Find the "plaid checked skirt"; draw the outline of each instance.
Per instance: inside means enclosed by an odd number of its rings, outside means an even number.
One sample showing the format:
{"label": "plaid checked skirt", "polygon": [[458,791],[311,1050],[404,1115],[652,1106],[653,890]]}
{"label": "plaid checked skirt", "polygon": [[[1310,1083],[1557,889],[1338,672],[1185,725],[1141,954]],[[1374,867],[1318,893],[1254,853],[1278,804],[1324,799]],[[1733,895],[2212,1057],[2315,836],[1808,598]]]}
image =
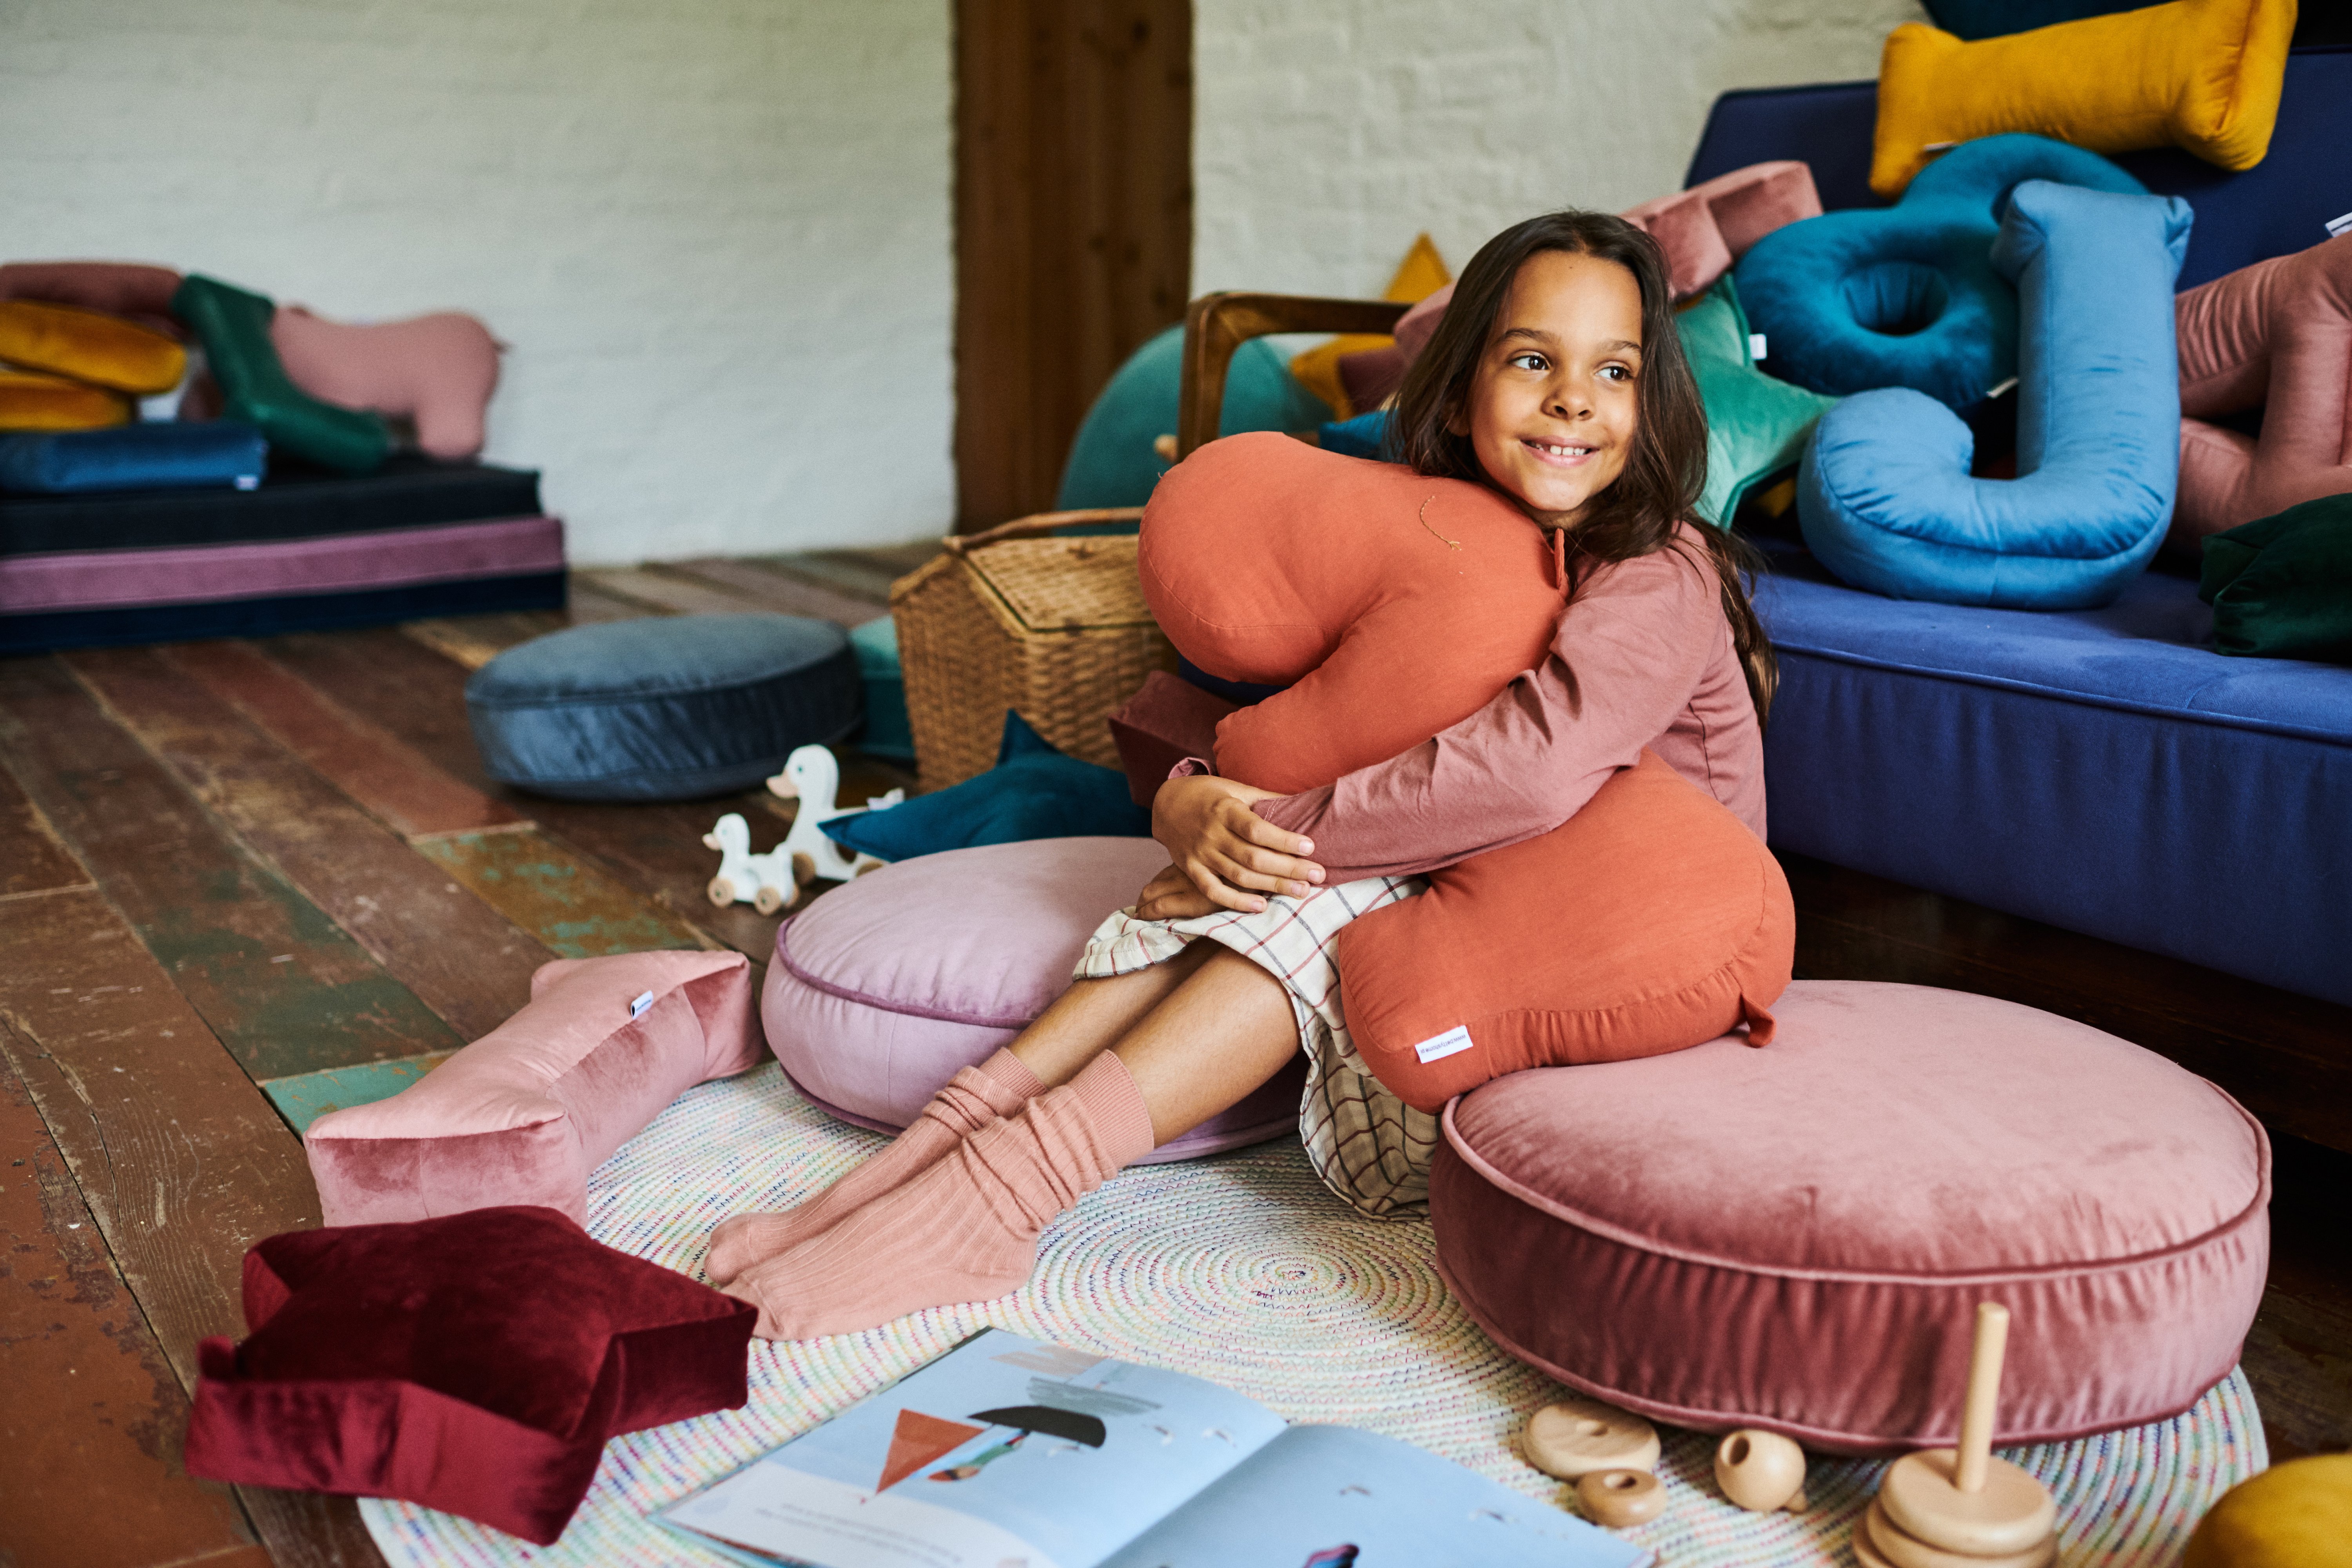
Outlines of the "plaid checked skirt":
{"label": "plaid checked skirt", "polygon": [[1349,1035],[1341,1007],[1339,976],[1329,948],[1338,930],[1360,916],[1426,890],[1424,879],[1369,878],[1318,889],[1303,899],[1272,897],[1262,913],[1226,911],[1180,921],[1139,921],[1129,909],[1112,913],[1098,928],[1081,955],[1073,979],[1097,979],[1131,973],[1173,957],[1196,939],[1213,940],[1256,963],[1283,983],[1290,997],[1309,1072],[1301,1107],[1301,1137],[1311,1163],[1328,1188],[1361,1213],[1378,1218],[1418,1217],[1426,1214],[1429,1164],[1440,1132],[1436,1118],[1403,1104],[1367,1070]]}

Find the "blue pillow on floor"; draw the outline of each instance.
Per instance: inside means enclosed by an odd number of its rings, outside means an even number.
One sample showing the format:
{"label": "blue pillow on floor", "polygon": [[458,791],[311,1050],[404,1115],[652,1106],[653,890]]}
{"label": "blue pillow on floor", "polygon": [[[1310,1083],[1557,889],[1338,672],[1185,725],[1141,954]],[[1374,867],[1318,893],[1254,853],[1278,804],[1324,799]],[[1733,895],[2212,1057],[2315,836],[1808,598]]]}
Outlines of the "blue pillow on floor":
{"label": "blue pillow on floor", "polygon": [[2019,287],[2021,345],[2016,479],[1970,478],[1972,434],[1951,410],[1914,390],[1891,388],[1857,394],[1822,415],[1802,464],[1797,498],[1805,542],[1817,558],[1845,582],[1895,597],[2019,609],[2082,609],[2109,603],[2156,552],[2171,516],[2178,472],[2179,411],[2173,289],[2187,247],[2192,216],[2186,201],[2032,181],[2016,187],[1990,262]]}
{"label": "blue pillow on floor", "polygon": [[1053,837],[1103,836],[1150,837],[1150,813],[1132,804],[1125,773],[1059,753],[1013,710],[1007,711],[996,765],[985,773],[890,808],[849,816],[824,824],[825,835],[845,849],[891,862],[950,849]]}

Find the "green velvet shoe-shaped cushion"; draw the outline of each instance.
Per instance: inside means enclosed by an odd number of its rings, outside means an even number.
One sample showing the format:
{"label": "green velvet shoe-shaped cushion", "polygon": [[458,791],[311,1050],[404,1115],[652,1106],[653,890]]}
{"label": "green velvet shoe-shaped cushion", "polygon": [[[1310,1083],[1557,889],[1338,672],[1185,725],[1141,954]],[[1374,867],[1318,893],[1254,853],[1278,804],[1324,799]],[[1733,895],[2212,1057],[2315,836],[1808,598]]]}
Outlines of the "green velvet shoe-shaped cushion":
{"label": "green velvet shoe-shaped cushion", "polygon": [[2318,498],[2204,540],[2199,596],[2214,608],[2214,647],[2223,654],[2352,663],[2352,494]]}
{"label": "green velvet shoe-shaped cushion", "polygon": [[223,391],[225,416],[257,426],[272,447],[348,474],[367,474],[380,467],[392,446],[384,421],[373,413],[331,405],[303,392],[289,378],[269,334],[277,307],[271,300],[201,275],[187,276],[173,296],[172,312],[196,332],[203,343],[208,367]]}

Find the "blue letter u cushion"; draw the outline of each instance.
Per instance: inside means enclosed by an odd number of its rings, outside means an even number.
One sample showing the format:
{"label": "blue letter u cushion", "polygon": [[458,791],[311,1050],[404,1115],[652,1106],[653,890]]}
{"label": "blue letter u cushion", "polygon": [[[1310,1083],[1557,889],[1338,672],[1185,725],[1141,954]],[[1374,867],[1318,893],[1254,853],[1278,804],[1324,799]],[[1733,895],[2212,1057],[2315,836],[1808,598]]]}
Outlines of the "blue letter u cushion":
{"label": "blue letter u cushion", "polygon": [[845,631],[830,623],[778,615],[748,614],[654,618],[572,627],[508,649],[474,674],[465,689],[469,720],[490,777],[558,798],[593,800],[690,799],[750,787],[782,769],[790,752],[800,745],[838,741],[861,720],[862,684],[857,661]]}
{"label": "blue letter u cushion", "polygon": [[2107,604],[2156,552],[2170,518],[2178,470],[2179,421],[2172,287],[2186,249],[2192,214],[2181,199],[2116,195],[2035,181],[2018,186],[1991,256],[1994,266],[2019,283],[2022,344],[2016,480],[1971,479],[1972,434],[1949,408],[1906,388],[1857,394],[1823,416],[1802,462],[1798,499],[1804,536],[1814,554],[1843,581],[1894,596],[2008,608],[2071,609]]}
{"label": "blue letter u cushion", "polygon": [[1930,163],[1893,208],[1843,210],[1787,225],[1759,240],[1734,268],[1738,293],[1752,329],[1766,334],[1774,374],[1813,391],[1840,396],[1885,387],[1912,387],[1956,409],[1970,406],[2016,374],[2017,310],[2014,293],[1987,258],[2012,189],[2026,180],[2046,180],[2107,192],[2145,194],[2141,184],[2104,157],[2037,136],[2009,134],[1968,142]]}

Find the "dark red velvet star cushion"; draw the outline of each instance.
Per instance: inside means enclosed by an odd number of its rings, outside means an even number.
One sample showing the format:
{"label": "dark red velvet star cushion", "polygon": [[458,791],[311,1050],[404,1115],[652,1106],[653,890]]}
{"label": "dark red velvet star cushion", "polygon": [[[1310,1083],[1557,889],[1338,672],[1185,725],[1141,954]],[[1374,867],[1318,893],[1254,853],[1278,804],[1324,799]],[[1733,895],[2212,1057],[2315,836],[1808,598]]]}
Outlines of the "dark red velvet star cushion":
{"label": "dark red velvet star cushion", "polygon": [[747,1348],[757,1310],[677,1273],[595,1243],[567,1216],[543,1206],[503,1206],[408,1223],[320,1229],[270,1237],[246,1254],[243,1286],[247,1340],[205,1339],[185,1450],[188,1472],[207,1479],[350,1495],[397,1498],[461,1514],[544,1545],[556,1541],[587,1489],[607,1437],[745,1404]]}

